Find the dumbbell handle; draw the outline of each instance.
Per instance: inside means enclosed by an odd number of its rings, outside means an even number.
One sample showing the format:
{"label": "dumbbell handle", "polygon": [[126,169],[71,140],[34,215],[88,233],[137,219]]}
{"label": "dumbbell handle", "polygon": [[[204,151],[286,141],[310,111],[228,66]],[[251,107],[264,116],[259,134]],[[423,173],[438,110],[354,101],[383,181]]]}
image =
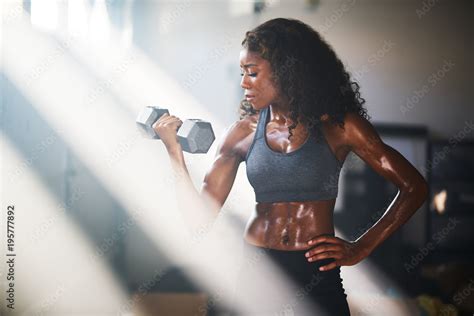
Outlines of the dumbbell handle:
{"label": "dumbbell handle", "polygon": [[137,125],[139,126],[141,131],[148,137],[155,139],[160,139],[159,136],[153,128],[153,124],[163,115],[166,113],[169,114],[168,110],[161,108],[152,106],[148,106],[140,112],[136,120]]}
{"label": "dumbbell handle", "polygon": [[[186,119],[178,129],[177,135],[182,148],[184,151],[192,153],[206,153],[215,138],[210,123],[204,121],[199,119]],[[140,131],[148,137],[155,139],[160,139],[159,136],[153,128],[153,124],[165,113],[169,115],[168,109],[166,109],[154,106],[148,106],[143,110],[141,111],[136,120],[136,122],[140,128]],[[195,134],[200,131],[193,128],[198,127],[205,128],[206,132],[204,136]],[[199,136],[203,137],[198,144]]]}

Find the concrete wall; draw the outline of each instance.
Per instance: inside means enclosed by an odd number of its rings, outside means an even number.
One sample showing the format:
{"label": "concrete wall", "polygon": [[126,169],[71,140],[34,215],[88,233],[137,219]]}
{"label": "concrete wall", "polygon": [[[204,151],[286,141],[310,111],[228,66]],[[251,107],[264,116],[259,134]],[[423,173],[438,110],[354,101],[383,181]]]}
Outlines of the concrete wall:
{"label": "concrete wall", "polygon": [[[419,1],[322,1],[314,10],[309,10],[306,1],[271,1],[272,5],[257,16],[249,13],[250,9],[245,1],[225,2],[210,1],[157,3],[151,1],[135,2],[135,43],[145,51],[164,69],[201,101],[203,105],[213,110],[229,124],[237,118],[236,112],[242,92],[239,86],[238,52],[245,31],[269,19],[276,17],[288,17],[300,19],[322,33],[361,86],[361,94],[374,121],[385,122],[425,124],[435,138],[449,138],[464,126],[466,119],[474,117],[473,96],[473,86],[470,76],[473,72],[474,5],[472,1],[435,1],[432,5]],[[236,3],[246,14],[234,14]]]}

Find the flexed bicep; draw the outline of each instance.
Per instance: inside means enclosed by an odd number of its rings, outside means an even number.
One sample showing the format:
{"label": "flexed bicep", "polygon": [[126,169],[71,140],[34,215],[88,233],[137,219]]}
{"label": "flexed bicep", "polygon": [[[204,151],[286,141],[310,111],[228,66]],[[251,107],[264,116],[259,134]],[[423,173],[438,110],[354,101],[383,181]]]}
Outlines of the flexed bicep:
{"label": "flexed bicep", "polygon": [[242,133],[239,122],[236,122],[227,129],[217,149],[216,155],[212,165],[206,174],[201,189],[201,195],[207,198],[211,198],[218,203],[219,208],[223,206],[233,186],[239,166],[242,161],[242,157],[237,153],[235,149],[242,136]]}
{"label": "flexed bicep", "polygon": [[206,174],[201,189],[201,195],[204,196],[211,197],[221,207],[225,202],[230,192],[236,177],[240,161],[237,157],[221,155],[219,155],[214,162],[210,169]]}
{"label": "flexed bicep", "polygon": [[427,190],[426,182],[417,169],[402,155],[395,149],[384,143],[372,125],[366,120],[354,115],[348,115],[346,122],[349,143],[351,150],[370,166],[376,172],[387,180],[391,182],[400,189],[404,189],[410,191],[414,189],[420,190],[420,195],[425,195]]}

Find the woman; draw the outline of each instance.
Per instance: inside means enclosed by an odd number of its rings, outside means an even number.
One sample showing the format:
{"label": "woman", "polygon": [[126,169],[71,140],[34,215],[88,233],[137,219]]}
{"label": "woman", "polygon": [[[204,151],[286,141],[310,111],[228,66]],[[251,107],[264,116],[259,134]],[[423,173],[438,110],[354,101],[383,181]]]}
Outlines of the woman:
{"label": "woman", "polygon": [[[341,266],[353,265],[364,259],[381,243],[407,221],[427,198],[427,184],[417,170],[397,151],[383,143],[371,124],[359,93],[359,85],[351,80],[342,63],[333,50],[314,29],[298,20],[278,18],[266,22],[246,33],[240,57],[242,76],[241,83],[246,99],[241,102],[241,118],[227,129],[217,150],[216,159],[205,177],[201,194],[215,200],[219,206],[223,205],[231,189],[240,163],[246,161],[248,179],[255,191],[257,204],[244,233],[246,255],[260,249],[283,268],[301,288],[317,276],[319,281],[305,296],[305,300],[313,301],[330,315],[349,315],[349,309],[339,273]],[[355,241],[347,241],[334,235],[333,214],[337,194],[339,174],[346,157],[352,151],[382,176],[396,185],[400,191],[383,217]],[[168,149],[173,167],[177,172],[187,174],[182,152],[176,136],[176,129],[183,123],[178,117],[165,115],[153,126]],[[240,270],[243,282],[251,282],[256,276],[245,267]],[[260,293],[252,293],[249,300]],[[275,306],[275,310],[281,310],[281,306]]]}

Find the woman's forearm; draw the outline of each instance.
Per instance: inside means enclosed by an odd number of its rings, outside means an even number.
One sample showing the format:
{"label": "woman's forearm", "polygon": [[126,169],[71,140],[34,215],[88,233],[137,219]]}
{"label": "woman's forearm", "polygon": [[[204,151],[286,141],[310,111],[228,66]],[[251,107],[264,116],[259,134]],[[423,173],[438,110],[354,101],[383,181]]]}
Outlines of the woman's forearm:
{"label": "woman's forearm", "polygon": [[[191,179],[185,163],[183,152],[181,146],[179,145],[171,148],[167,148],[174,175],[177,201],[178,207],[185,221],[189,231],[191,232],[193,239],[197,239],[208,232],[212,226],[216,214],[218,214],[218,210],[214,210],[214,205],[210,205],[213,203],[206,203],[206,201],[197,191]],[[205,212],[200,212],[201,208]]]}
{"label": "woman's forearm", "polygon": [[423,203],[426,199],[427,193],[426,187],[422,185],[414,188],[401,190],[382,217],[368,230],[355,241],[360,244],[369,254],[376,248],[410,218]]}
{"label": "woman's forearm", "polygon": [[175,176],[186,176],[190,179],[189,173],[186,166],[182,149],[180,145],[178,144],[179,145],[169,148],[167,146],[167,149],[169,156],[172,168]]}

